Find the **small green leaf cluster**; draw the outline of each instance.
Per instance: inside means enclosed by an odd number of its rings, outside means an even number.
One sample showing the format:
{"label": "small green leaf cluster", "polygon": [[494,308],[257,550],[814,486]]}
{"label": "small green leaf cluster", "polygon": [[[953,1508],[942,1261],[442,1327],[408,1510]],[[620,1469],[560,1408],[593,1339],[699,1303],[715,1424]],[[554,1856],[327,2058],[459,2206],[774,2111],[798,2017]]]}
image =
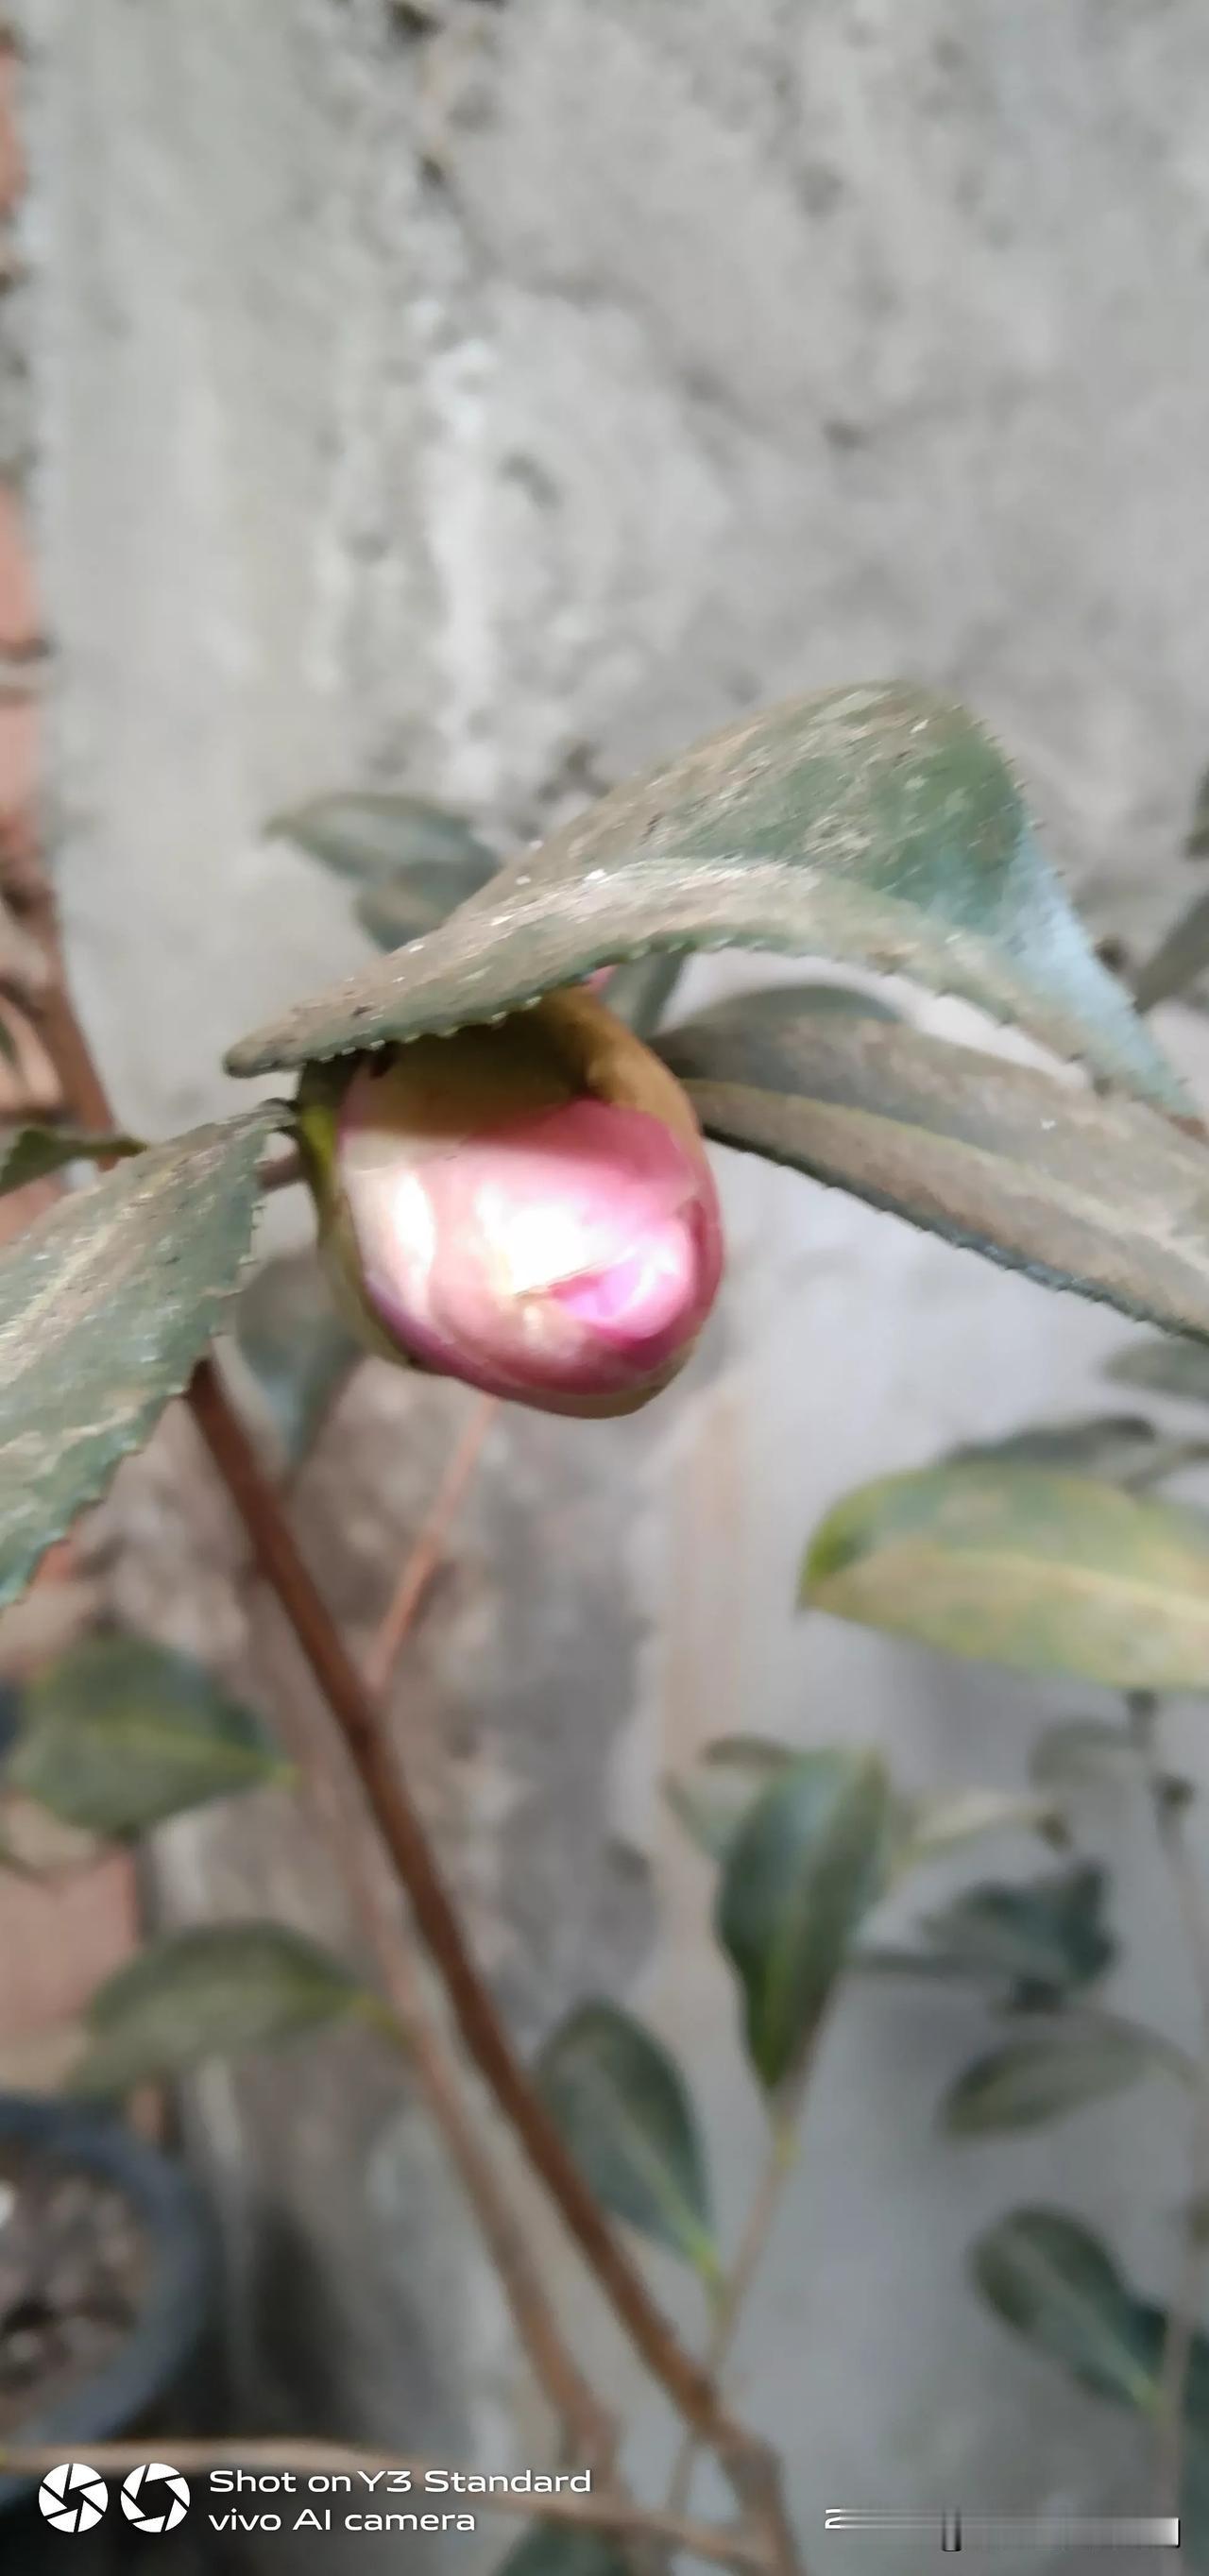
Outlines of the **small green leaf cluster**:
{"label": "small green leaf cluster", "polygon": [[[1148,1797],[1165,1847],[1195,1795],[1191,1782],[1162,1768],[1156,1746],[1161,1692],[1209,1694],[1209,1517],[1195,1501],[1170,1501],[1152,1489],[1204,1466],[1209,1447],[1197,1422],[1177,1430],[1141,1414],[1104,1413],[1045,1423],[955,1451],[929,1468],[880,1480],[843,1498],[812,1536],[802,1571],[803,1604],[946,1653],[1120,1691],[1126,1704],[1123,1722],[1086,1710],[1046,1724],[1032,1745],[1029,1766],[1037,1829],[1068,1836],[1081,1799]],[[1151,2079],[1195,2094],[1205,2080],[1199,2059],[1173,2032],[1145,2027],[1104,2005],[1097,1990],[1118,1959],[1103,1865],[1075,1859],[1030,1879],[975,1885],[920,1920],[912,1943],[862,1945],[858,1962],[869,1974],[943,1978],[980,1989],[1005,2030],[957,2075],[939,2109],[947,2137],[970,2141],[1060,2119]],[[1028,2206],[1009,2211],[971,2249],[971,2279],[1000,2318],[1083,2386],[1150,2419],[1174,2405],[1182,2419],[1184,2541],[1200,2564],[1209,2550],[1209,2344],[1193,2318],[1180,2328],[1187,2346],[1175,2391],[1167,2376],[1173,2322],[1166,2308],[1134,2287],[1102,2238],[1075,2213]],[[1129,1345],[1108,1364],[1116,1384],[1202,1407],[1209,1405],[1209,1358],[1199,1341],[1166,1337]],[[1195,2200],[1184,2217],[1192,2242],[1200,2224]]]}

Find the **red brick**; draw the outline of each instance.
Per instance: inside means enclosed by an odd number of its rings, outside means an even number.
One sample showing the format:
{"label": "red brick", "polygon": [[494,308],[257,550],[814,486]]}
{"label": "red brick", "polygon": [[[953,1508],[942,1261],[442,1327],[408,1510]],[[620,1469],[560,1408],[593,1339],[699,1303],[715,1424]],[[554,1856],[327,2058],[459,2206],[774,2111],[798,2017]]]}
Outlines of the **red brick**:
{"label": "red brick", "polygon": [[18,503],[12,491],[0,484],[0,653],[17,654],[33,649],[40,638],[33,564]]}
{"label": "red brick", "polygon": [[0,819],[27,817],[32,811],[38,780],[38,709],[33,697],[0,700]]}

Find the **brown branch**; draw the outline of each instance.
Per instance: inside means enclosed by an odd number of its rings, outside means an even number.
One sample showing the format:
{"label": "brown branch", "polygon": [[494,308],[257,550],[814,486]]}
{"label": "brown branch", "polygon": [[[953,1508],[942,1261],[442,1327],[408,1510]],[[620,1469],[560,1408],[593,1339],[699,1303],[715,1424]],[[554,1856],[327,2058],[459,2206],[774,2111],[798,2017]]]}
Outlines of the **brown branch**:
{"label": "brown branch", "polygon": [[488,1432],[499,1409],[499,1399],[481,1395],[454,1449],[432,1505],[404,1565],[399,1581],[364,1663],[365,1682],[375,1698],[381,1700],[389,1686],[396,1662],[434,1575],[478,1463]]}
{"label": "brown branch", "polygon": [[[334,1717],[371,1812],[398,1872],[466,2046],[552,2198],[594,2276],[651,2372],[698,2438],[715,2451],[744,2507],[764,2534],[774,2576],[793,2576],[797,2552],[781,2496],[779,2463],[773,2450],[729,2415],[706,2372],[685,2348],[615,2236],[504,2030],[491,1995],[468,1952],[459,1922],[395,1760],[382,1739],[373,1702],[309,1573],[257,1454],[210,1358],[196,1369],[186,1399],[244,1525],[262,1574],[275,1593]],[[75,1115],[97,1126],[112,1125],[113,1114],[65,985],[49,893],[41,921],[61,973],[40,1010],[44,1039]]]}
{"label": "brown branch", "polygon": [[1179,1809],[1167,1793],[1156,1742],[1158,1703],[1154,1693],[1136,1692],[1127,1696],[1131,1727],[1150,1793],[1159,1841],[1165,1854],[1197,1998],[1201,2030],[1200,2057],[1194,2068],[1194,2095],[1190,2150],[1190,2191],[1181,2268],[1168,2319],[1154,2420],[1156,2512],[1178,2515],[1183,2474],[1187,2383],[1209,2266],[1209,2248],[1203,2236],[1203,2203],[1209,2192],[1209,1910],[1202,1881],[1186,1842]]}
{"label": "brown branch", "polygon": [[656,2377],[707,2441],[727,2433],[710,2381],[679,2343],[618,2244],[500,2024],[493,2000],[469,1956],[461,1928],[393,1756],[386,1747],[368,1691],[316,1590],[243,1425],[233,1411],[211,1360],[201,1362],[189,1391],[189,1404],[251,1540],[261,1571],[281,1603],[333,1713],[384,1840],[400,1874],[464,2040],[594,2271]]}
{"label": "brown branch", "polygon": [[[406,1942],[382,1906],[374,1882],[375,1855],[364,1851],[364,1828],[348,1796],[349,1781],[326,1729],[320,1733],[292,1698],[277,1712],[282,1734],[296,1745],[301,1767],[320,1805],[353,1904],[375,1956],[396,2026],[411,2056],[495,2260],[523,2350],[575,2450],[605,2470],[615,2451],[615,2428],[566,2346],[523,2234],[466,2105],[458,2069],[427,2014]],[[201,1362],[187,1395],[191,1410],[238,1503],[244,1490],[266,1495],[287,1548],[290,1534],[211,1360]],[[44,1014],[47,1044],[66,1092],[83,1114],[111,1128],[113,1112],[63,985]],[[315,1594],[313,1603],[322,1623],[327,1620]]]}
{"label": "brown branch", "polygon": [[[119,2475],[150,2463],[163,2447],[171,2452],[171,2465],[184,2473],[202,2473],[223,2467],[351,2476],[405,2472],[418,2482],[417,2501],[426,2493],[422,2483],[430,2469],[465,2478],[478,2473],[419,2458],[319,2440],[260,2438],[199,2441],[166,2434],[151,2441],[87,2444],[89,2464],[101,2474]],[[606,2495],[498,2493],[464,2494],[464,2509],[599,2529],[690,2554],[713,2564],[756,2576],[766,2563],[757,2543],[740,2529],[713,2526]],[[63,2445],[0,2446],[0,2474],[39,2476],[62,2462]],[[451,2509],[450,2490],[442,2490],[447,2510]]]}
{"label": "brown branch", "polygon": [[523,2351],[560,2422],[567,2447],[607,2477],[616,2453],[616,2426],[580,2369],[562,2335],[527,2240],[489,2148],[480,2140],[458,2063],[427,2009],[411,1952],[400,1925],[384,1904],[378,1882],[379,1858],[333,1735],[291,1697],[278,1708],[278,1723],[297,1760],[338,1861],[348,1895],[377,1965],[392,2028],[411,2062],[494,2259]]}

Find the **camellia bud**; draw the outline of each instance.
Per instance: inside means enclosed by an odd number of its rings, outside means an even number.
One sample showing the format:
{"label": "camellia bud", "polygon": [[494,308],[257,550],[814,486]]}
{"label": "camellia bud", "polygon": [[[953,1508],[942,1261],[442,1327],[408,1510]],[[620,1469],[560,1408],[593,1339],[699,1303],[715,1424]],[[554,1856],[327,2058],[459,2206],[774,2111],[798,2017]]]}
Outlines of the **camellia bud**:
{"label": "camellia bud", "polygon": [[557,993],[497,1025],[472,1027],[311,1068],[300,1091],[301,1130],[324,1242],[345,1305],[374,1349],[538,1409],[567,1414],[621,1414],[647,1402],[682,1366],[714,1301],[722,1269],[721,1224],[712,1174],[689,1100],[671,1073],[584,988]]}

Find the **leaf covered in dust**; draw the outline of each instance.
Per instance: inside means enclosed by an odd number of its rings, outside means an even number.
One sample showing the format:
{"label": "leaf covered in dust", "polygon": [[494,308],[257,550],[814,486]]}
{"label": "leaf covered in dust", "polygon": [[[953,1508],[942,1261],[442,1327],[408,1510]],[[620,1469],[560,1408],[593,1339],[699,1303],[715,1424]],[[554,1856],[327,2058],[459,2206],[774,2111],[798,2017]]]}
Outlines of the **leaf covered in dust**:
{"label": "leaf covered in dust", "polygon": [[723,1144],[775,1160],[1046,1284],[1104,1301],[1137,1318],[1209,1336],[1209,1150],[1152,1110],[1125,1099],[1104,1099],[1050,1075],[863,1015],[813,1013],[757,1026],[745,1043],[732,1021],[720,1048],[710,1014],[664,1033],[657,1050],[685,1085],[706,1133]]}
{"label": "leaf covered in dust", "polygon": [[746,947],[819,955],[878,973],[903,973],[932,991],[956,994],[1166,1108],[1188,1108],[1187,1096],[1121,989],[1103,967],[1038,845],[1012,775],[995,745],[964,709],[905,684],[832,690],[743,717],[643,778],[620,787],[503,870],[426,939],[423,948],[400,951],[235,1044],[227,1060],[231,1071],[248,1075],[503,1014],[546,991],[653,950]]}
{"label": "leaf covered in dust", "polygon": [[282,1112],[269,1103],[222,1125],[209,1125],[143,1152],[45,1214],[0,1253],[0,1604],[18,1595],[45,1550],[104,1489],[120,1460],[144,1441],[169,1398],[182,1390],[216,1326],[249,1244],[258,1196],[257,1162]]}

